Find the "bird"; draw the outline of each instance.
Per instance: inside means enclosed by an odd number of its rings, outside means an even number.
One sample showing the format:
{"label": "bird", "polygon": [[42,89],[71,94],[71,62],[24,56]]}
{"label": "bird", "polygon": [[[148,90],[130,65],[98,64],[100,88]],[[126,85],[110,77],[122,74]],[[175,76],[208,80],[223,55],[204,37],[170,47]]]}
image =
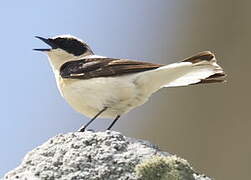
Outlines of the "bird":
{"label": "bird", "polygon": [[218,65],[214,54],[209,51],[204,51],[175,63],[167,64],[158,64],[135,60],[116,58],[112,58],[96,55],[87,43],[76,37],[71,35],[61,35],[48,38],[34,36],[51,47],[33,50],[44,52],[48,57],[51,66],[55,76],[57,86],[61,94],[74,110],[86,116],[92,118],[77,131],[84,132],[89,125],[97,118],[112,118],[113,120],[107,129],[109,131],[122,115],[127,113],[131,110],[145,103],[150,97],[150,96],[161,88],[178,87],[198,84],[226,82],[226,75],[222,68]]}

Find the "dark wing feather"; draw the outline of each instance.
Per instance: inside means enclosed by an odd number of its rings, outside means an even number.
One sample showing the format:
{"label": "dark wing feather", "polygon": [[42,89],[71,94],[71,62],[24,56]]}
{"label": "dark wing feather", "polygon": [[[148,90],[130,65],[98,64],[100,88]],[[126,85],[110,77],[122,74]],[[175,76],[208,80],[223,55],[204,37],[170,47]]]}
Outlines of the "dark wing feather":
{"label": "dark wing feather", "polygon": [[70,61],[63,64],[60,69],[60,73],[61,77],[65,78],[76,79],[88,79],[96,77],[105,77],[118,76],[127,74],[132,73],[141,72],[158,68],[159,67],[164,66],[159,64],[154,64],[146,62],[128,60],[124,59],[100,58],[92,58],[90,59],[83,59],[74,61]]}

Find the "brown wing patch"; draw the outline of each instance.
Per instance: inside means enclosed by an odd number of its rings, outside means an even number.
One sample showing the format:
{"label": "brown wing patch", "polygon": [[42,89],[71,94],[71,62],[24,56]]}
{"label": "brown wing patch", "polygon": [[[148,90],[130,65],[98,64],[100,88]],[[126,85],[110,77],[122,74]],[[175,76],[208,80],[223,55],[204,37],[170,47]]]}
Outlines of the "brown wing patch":
{"label": "brown wing patch", "polygon": [[88,79],[96,77],[105,77],[118,76],[133,73],[141,72],[158,68],[159,67],[164,66],[159,64],[154,64],[146,62],[139,61],[135,61],[123,59],[101,58],[94,58],[92,59],[85,59],[74,61],[67,62],[61,66],[60,71],[60,73],[61,77],[65,78],[80,79]]}

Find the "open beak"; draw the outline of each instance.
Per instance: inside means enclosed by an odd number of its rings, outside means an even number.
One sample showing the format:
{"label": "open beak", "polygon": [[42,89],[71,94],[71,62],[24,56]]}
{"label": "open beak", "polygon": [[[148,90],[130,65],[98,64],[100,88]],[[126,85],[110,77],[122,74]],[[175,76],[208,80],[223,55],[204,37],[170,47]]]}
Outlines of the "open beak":
{"label": "open beak", "polygon": [[50,51],[52,49],[56,49],[57,47],[55,43],[54,44],[53,39],[48,38],[48,39],[42,37],[36,36],[35,37],[41,40],[45,43],[51,47],[51,48],[38,49],[34,49],[32,50],[45,52],[47,51]]}

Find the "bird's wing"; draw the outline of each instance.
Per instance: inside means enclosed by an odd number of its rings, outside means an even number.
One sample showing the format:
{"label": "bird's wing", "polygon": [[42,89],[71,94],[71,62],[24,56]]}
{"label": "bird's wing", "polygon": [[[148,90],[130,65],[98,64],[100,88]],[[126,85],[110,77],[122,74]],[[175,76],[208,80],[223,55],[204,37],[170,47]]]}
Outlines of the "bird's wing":
{"label": "bird's wing", "polygon": [[164,65],[156,64],[154,64],[146,62],[129,60],[125,59],[101,58],[90,58],[88,59],[84,59],[66,62],[60,68],[60,74],[62,78],[79,79],[88,79],[96,77],[107,77],[125,75],[125,74],[141,72],[156,69]]}

